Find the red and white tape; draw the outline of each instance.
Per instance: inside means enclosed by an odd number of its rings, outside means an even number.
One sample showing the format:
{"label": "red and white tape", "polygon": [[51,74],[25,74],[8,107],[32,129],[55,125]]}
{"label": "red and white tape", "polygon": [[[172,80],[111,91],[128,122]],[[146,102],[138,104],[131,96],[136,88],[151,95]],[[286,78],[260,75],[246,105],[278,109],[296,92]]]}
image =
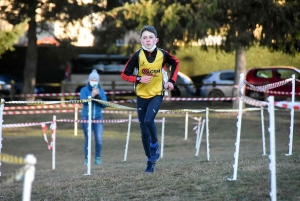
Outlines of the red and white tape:
{"label": "red and white tape", "polygon": [[[42,126],[44,135],[44,138],[47,144],[48,145],[51,146],[51,144],[49,145],[48,141],[46,137],[46,128],[47,130],[46,124],[48,124],[52,123],[50,127],[51,127],[52,131],[52,135],[53,135],[56,129],[56,122],[60,122],[73,123],[77,122],[78,123],[88,123],[88,120],[83,120],[65,119],[58,119],[60,120],[56,120],[55,125],[54,127],[54,122],[42,122],[24,123],[8,124],[4,124],[3,123],[2,128],[10,128],[25,127],[38,126]],[[105,119],[101,120],[93,120],[90,122],[95,123],[122,123],[127,122],[130,120],[126,119]],[[139,120],[137,119],[132,119],[131,121],[134,122],[139,122]],[[159,120],[155,119],[155,122],[163,122],[163,120]]]}
{"label": "red and white tape", "polygon": [[295,102],[293,105],[291,102],[287,102],[283,101],[281,102],[275,102],[274,105],[278,107],[283,108],[292,109],[292,108],[296,110],[300,110],[300,104],[299,102]]}
{"label": "red and white tape", "polygon": [[122,110],[116,111],[118,110],[102,110],[102,113],[119,114],[124,114],[133,113],[137,113],[137,112],[135,109],[134,111]]}
{"label": "red and white tape", "polygon": [[49,150],[52,150],[53,149],[54,139],[55,132],[56,128],[56,123],[54,122],[53,121],[50,127],[52,129],[51,136],[51,140],[50,145],[48,141],[46,132],[47,128],[46,124],[42,123],[42,128],[44,139]]}
{"label": "red and white tape", "polygon": [[[71,92],[73,93],[52,93],[36,94],[16,94],[15,97],[53,97],[70,96],[78,96],[81,94],[78,92],[73,92],[75,93]],[[134,91],[111,91],[107,92],[104,93],[108,94],[123,94],[134,93]]]}
{"label": "red and white tape", "polygon": [[[129,120],[127,119],[105,119],[101,120],[93,120],[90,122],[95,123],[121,123],[126,122]],[[56,120],[56,122],[61,122],[76,123],[74,122],[81,123],[87,123],[90,121],[86,120],[81,120],[65,119],[59,119],[61,120]]]}
{"label": "red and white tape", "polygon": [[31,111],[5,111],[4,110],[3,115],[11,115],[26,114],[46,114],[61,113],[74,113],[74,110],[35,110]]}
{"label": "red and white tape", "polygon": [[164,97],[163,101],[164,100],[168,100],[171,101],[169,100],[176,101],[223,101],[236,100],[236,97],[224,97],[208,98],[190,98],[186,97],[180,98],[172,98]]}
{"label": "red and white tape", "polygon": [[250,87],[250,89],[252,89],[258,91],[264,92],[269,90],[275,88],[282,86],[292,81],[294,79],[291,78],[277,82],[261,86],[256,86],[249,83],[248,81],[244,80],[244,83]]}
{"label": "red and white tape", "polygon": [[251,98],[243,95],[242,97],[242,101],[250,105],[262,107],[265,106],[269,105],[268,104],[267,102],[261,101],[254,99]]}
{"label": "red and white tape", "polygon": [[[45,114],[62,113],[73,113],[76,111],[74,110],[34,110],[32,111],[5,111],[4,110],[3,115],[10,115],[27,114]],[[102,113],[111,114],[122,114],[137,113],[137,111],[132,111],[122,110],[118,111],[114,110],[102,110]],[[81,110],[78,110],[78,112],[81,112]],[[166,113],[168,112],[163,112]]]}
{"label": "red and white tape", "polygon": [[38,109],[47,109],[64,108],[68,108],[81,107],[81,104],[59,104],[55,105],[47,105],[31,106],[16,106],[8,107],[4,107],[4,110],[21,110]]}
{"label": "red and white tape", "polygon": [[[292,92],[288,92],[278,91],[263,91],[249,87],[247,85],[247,89],[255,91],[262,92],[269,94],[280,95],[292,95]],[[300,95],[300,93],[299,92],[295,92],[295,95]]]}
{"label": "red and white tape", "polygon": [[[5,110],[21,110],[38,109],[47,109],[64,108],[69,108],[82,107],[82,104],[56,104],[54,105],[47,105],[29,106],[13,106],[9,107],[5,106],[4,109]],[[114,103],[131,103],[136,102],[136,99],[132,99],[130,100],[125,100],[111,101]]]}
{"label": "red and white tape", "polygon": [[3,123],[2,128],[10,128],[25,127],[40,126],[44,123],[45,124],[49,124],[53,122],[31,122],[29,123],[24,123],[8,124],[4,124]]}

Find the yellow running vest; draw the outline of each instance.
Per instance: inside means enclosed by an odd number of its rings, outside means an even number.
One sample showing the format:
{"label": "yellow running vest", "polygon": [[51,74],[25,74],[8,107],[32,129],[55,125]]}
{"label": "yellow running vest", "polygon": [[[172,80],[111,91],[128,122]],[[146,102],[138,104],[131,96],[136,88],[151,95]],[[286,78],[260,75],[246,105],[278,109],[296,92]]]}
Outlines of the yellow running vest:
{"label": "yellow running vest", "polygon": [[141,50],[139,56],[139,69],[138,76],[146,76],[144,75],[153,76],[148,84],[140,83],[137,85],[136,90],[136,94],[142,98],[149,98],[153,97],[157,95],[162,95],[163,85],[162,65],[163,63],[163,53],[159,50],[157,50],[157,54],[155,59],[152,64],[148,62],[144,52],[145,51]]}

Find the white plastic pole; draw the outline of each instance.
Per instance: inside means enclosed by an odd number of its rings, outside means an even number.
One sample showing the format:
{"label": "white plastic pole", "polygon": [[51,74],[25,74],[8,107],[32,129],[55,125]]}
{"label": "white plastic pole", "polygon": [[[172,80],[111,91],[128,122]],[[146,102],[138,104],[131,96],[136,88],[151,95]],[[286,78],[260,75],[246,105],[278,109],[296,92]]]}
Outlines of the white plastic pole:
{"label": "white plastic pole", "polygon": [[92,103],[91,96],[89,96],[88,99],[89,99],[88,106],[88,112],[89,110],[88,115],[88,157],[87,155],[88,161],[87,170],[87,174],[84,175],[91,175],[91,142],[92,126]]}
{"label": "white plastic pole", "polygon": [[261,107],[261,118],[262,132],[262,138],[263,152],[263,156],[266,155],[266,151],[265,140],[265,133],[264,118],[264,109],[265,108]]}
{"label": "white plastic pole", "polygon": [[131,125],[131,121],[132,115],[130,112],[129,117],[128,124],[128,128],[126,140],[125,150],[124,157],[124,161],[128,160],[127,159],[128,148],[130,135]]}
{"label": "white plastic pole", "polygon": [[185,115],[185,138],[183,139],[187,140],[188,134],[188,112],[186,112]]}
{"label": "white plastic pole", "polygon": [[198,147],[198,143],[200,132],[201,126],[202,124],[201,123],[202,117],[199,117],[198,122],[197,133],[196,138],[195,149],[199,148]]}
{"label": "white plastic pole", "polygon": [[197,131],[196,144],[195,148],[196,150],[195,156],[198,156],[199,144],[199,138],[201,126],[201,116],[199,119]]}
{"label": "white plastic pole", "polygon": [[161,142],[161,149],[160,158],[163,158],[164,146],[164,137],[165,123],[165,117],[163,117],[162,120],[162,127]]}
{"label": "white plastic pole", "polygon": [[[2,130],[3,118],[4,102],[5,102],[4,99],[1,99],[0,108],[0,152],[1,154],[2,144]],[[0,178],[2,173],[1,168],[2,164],[0,160]]]}
{"label": "white plastic pole", "polygon": [[[236,144],[235,142],[236,149],[234,155],[235,161],[233,167],[234,169],[232,178],[228,178],[228,180],[236,180],[237,178],[237,172],[238,164],[239,152],[240,144],[241,126],[242,120],[243,102],[241,96],[239,99],[239,105],[238,118],[237,127]],[[242,72],[240,75],[240,85],[242,85],[244,81],[244,75]],[[243,95],[243,91],[244,85],[241,89],[240,93],[242,93]]]}
{"label": "white plastic pole", "polygon": [[269,156],[270,162],[269,166],[271,178],[271,183],[270,181],[271,189],[270,196],[272,201],[276,201],[277,200],[276,179],[276,152],[275,133],[275,124],[274,105],[274,96],[270,96],[268,99],[269,103],[268,107],[269,115],[269,120],[270,128],[269,126],[270,140],[270,154]]}
{"label": "white plastic pole", "polygon": [[55,168],[55,164],[56,158],[55,160],[56,152],[56,117],[54,114],[53,119],[51,127],[52,126],[51,130],[52,128],[52,141],[53,139],[52,144],[52,170],[56,169]]}
{"label": "white plastic pole", "polygon": [[205,122],[205,121],[204,119],[201,125],[200,139],[199,137],[198,142],[197,145],[198,143],[197,149],[196,156],[198,156],[199,152],[202,139],[203,133]]}
{"label": "white plastic pole", "polygon": [[209,108],[206,108],[206,122],[205,120],[206,124],[206,140],[207,144],[206,142],[207,146],[207,161],[210,161],[210,155],[209,140],[209,123],[208,125],[209,117]]}
{"label": "white plastic pole", "polygon": [[74,136],[77,136],[78,130],[78,106],[75,106],[75,113],[74,120],[75,118],[74,125]]}
{"label": "white plastic pole", "polygon": [[25,167],[28,168],[25,173],[24,177],[23,190],[23,195],[22,200],[25,201],[29,201],[31,200],[31,196],[32,182],[34,181],[35,175],[35,165],[37,160],[36,159],[34,156],[35,155],[28,154],[30,155],[26,155],[25,160],[26,164],[27,163]]}
{"label": "white plastic pole", "polygon": [[289,153],[285,155],[287,156],[291,156],[292,154],[293,140],[293,136],[294,120],[294,110],[295,94],[295,76],[293,73],[292,78],[293,78],[292,83],[292,101],[291,116],[290,127],[290,131],[289,140],[290,138],[289,145]]}

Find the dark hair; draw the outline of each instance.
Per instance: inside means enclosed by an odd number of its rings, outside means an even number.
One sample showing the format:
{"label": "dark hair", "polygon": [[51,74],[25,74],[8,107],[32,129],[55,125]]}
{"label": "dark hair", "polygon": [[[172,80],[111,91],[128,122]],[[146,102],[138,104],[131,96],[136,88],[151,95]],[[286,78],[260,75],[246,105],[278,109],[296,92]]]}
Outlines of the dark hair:
{"label": "dark hair", "polygon": [[143,32],[148,31],[154,34],[156,38],[157,36],[157,32],[155,28],[153,26],[149,25],[145,25],[140,31],[140,38],[142,36]]}

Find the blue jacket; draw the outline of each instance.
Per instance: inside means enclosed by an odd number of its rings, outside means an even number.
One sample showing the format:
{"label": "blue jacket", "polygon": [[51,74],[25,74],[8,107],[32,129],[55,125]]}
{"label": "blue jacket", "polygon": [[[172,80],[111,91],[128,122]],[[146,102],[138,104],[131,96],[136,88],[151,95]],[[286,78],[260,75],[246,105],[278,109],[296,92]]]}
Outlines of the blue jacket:
{"label": "blue jacket", "polygon": [[[92,101],[92,119],[102,119],[102,108],[104,108],[107,106],[98,102]],[[80,90],[80,99],[88,99],[89,95],[90,97],[92,93],[92,87],[88,82],[87,85]],[[99,89],[99,94],[92,98],[106,101],[107,101],[107,98],[105,92],[101,86]],[[88,102],[84,102],[82,108],[81,117],[87,119],[88,117]]]}

